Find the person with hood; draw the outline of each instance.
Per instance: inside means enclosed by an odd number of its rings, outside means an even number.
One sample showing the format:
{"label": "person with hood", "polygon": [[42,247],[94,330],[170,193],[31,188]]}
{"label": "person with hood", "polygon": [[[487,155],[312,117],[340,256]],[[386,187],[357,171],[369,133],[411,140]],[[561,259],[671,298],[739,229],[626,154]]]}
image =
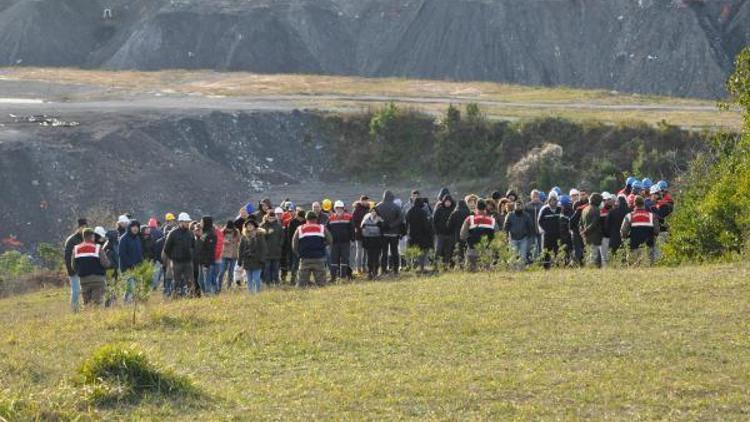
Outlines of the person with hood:
{"label": "person with hood", "polygon": [[406,215],[405,220],[406,228],[408,236],[408,246],[418,248],[420,252],[416,262],[419,267],[419,272],[424,272],[427,258],[428,251],[433,248],[433,232],[428,213],[424,208],[424,198],[417,198],[413,206]]}
{"label": "person with hood", "polygon": [[369,211],[369,198],[364,195],[353,205],[352,222],[355,232],[355,247],[354,262],[355,270],[360,274],[364,274],[366,271],[366,252],[363,245],[362,227],[362,222]]}
{"label": "person with hood", "polygon": [[84,218],[80,218],[78,221],[78,227],[66,240],[64,244],[64,261],[71,288],[71,296],[70,305],[73,312],[77,312],[80,308],[80,299],[81,289],[80,278],[77,274],[73,265],[73,256],[74,248],[79,244],[83,242],[83,230],[88,227],[88,221]]}
{"label": "person with hood", "polygon": [[507,198],[513,205],[519,199],[518,196],[518,195],[515,190],[511,189],[509,189],[506,193],[505,198]]}
{"label": "person with hood", "polygon": [[[195,238],[189,227],[191,222],[190,216],[184,212],[179,214],[177,228],[171,230],[167,236],[164,246],[163,253],[165,262],[169,262],[173,282],[170,291],[167,293],[173,297],[180,296],[185,296],[195,285],[193,261],[196,254],[196,245]],[[196,291],[191,293],[195,295]]]}
{"label": "person with hood", "polygon": [[345,205],[342,200],[337,200],[334,205],[334,212],[329,218],[327,228],[332,236],[330,272],[331,274],[331,282],[335,282],[337,278],[342,278],[352,279],[349,263],[351,243],[354,239],[354,228],[352,215],[345,210]]}
{"label": "person with hood", "polygon": [[[144,260],[144,256],[140,231],[140,223],[135,220],[131,220],[128,226],[127,232],[120,237],[118,247],[118,252],[120,269],[120,273],[123,274],[139,265]],[[136,282],[134,277],[130,276],[127,280],[127,288],[124,301],[128,302],[132,300],[134,294]]]}
{"label": "person with hood", "polygon": [[[622,239],[629,239],[630,261],[634,263],[640,259],[640,250],[641,246],[646,245],[649,249],[653,249],[655,245],[655,239],[659,233],[659,226],[657,217],[651,212],[645,209],[645,201],[642,196],[636,195],[634,202],[635,208],[632,212],[628,213],[623,221],[620,231]],[[650,258],[653,259],[653,253],[650,253]]]}
{"label": "person with hood", "polygon": [[261,288],[261,277],[265,264],[267,251],[267,247],[263,229],[260,229],[257,222],[253,219],[246,221],[238,251],[239,261],[242,267],[247,272],[248,289],[251,294],[256,294],[260,292]]}
{"label": "person with hood", "polygon": [[468,216],[462,226],[460,233],[460,238],[467,242],[468,248],[466,254],[469,270],[471,272],[476,272],[479,258],[479,254],[476,248],[484,238],[491,242],[494,238],[494,234],[498,231],[498,226],[494,218],[488,215],[486,209],[486,203],[482,198],[477,201],[475,214]]}
{"label": "person with hood", "polygon": [[115,279],[119,276],[119,257],[118,253],[119,245],[119,239],[127,232],[130,221],[129,217],[124,214],[118,217],[114,229],[107,232],[107,239],[112,251],[111,256],[109,254],[110,262],[115,269]]}
{"label": "person with hood", "polygon": [[557,257],[559,251],[560,229],[560,217],[562,213],[562,209],[558,204],[558,196],[555,191],[551,191],[549,195],[547,204],[543,205],[539,211],[538,222],[537,226],[542,238],[543,252],[544,255],[543,260],[544,268],[549,269],[552,265],[552,257]]}
{"label": "person with hood", "polygon": [[258,225],[259,226],[269,211],[273,211],[272,201],[268,198],[265,198],[258,202],[258,208],[253,214]]}
{"label": "person with hood", "polygon": [[110,264],[104,251],[101,244],[95,242],[95,232],[87,227],[82,230],[82,242],[76,245],[73,252],[72,266],[80,280],[84,305],[91,305],[89,304],[102,305],[104,296],[106,281],[106,269],[109,268]]}
{"label": "person with hood", "polygon": [[[457,252],[458,261],[462,266],[465,258],[466,246],[466,242],[460,238],[460,233],[464,222],[471,214],[465,199],[460,199],[456,207],[450,215],[448,219],[448,230],[451,235],[454,248]],[[453,256],[451,258],[451,267],[455,266],[455,260]]]}
{"label": "person with hood", "polygon": [[399,237],[401,236],[403,219],[400,207],[394,203],[395,197],[390,190],[385,190],[383,196],[383,200],[376,207],[378,215],[383,219],[383,248],[381,258],[381,265],[383,273],[390,271],[393,275],[398,275],[400,262],[400,257],[398,249],[399,243]]}
{"label": "person with hood", "polygon": [[284,239],[283,227],[272,209],[265,217],[260,227],[262,230],[265,238],[266,248],[265,263],[262,275],[264,282],[268,285],[279,284],[280,280],[279,276],[281,257]]}
{"label": "person with hood", "polygon": [[432,223],[435,236],[436,262],[441,261],[444,265],[448,266],[453,258],[453,252],[455,243],[453,235],[450,230],[448,224],[449,219],[455,208],[455,204],[450,194],[445,194],[440,202],[436,204]]}
{"label": "person with hood", "polygon": [[606,266],[606,257],[600,255],[603,236],[603,228],[600,217],[601,211],[600,209],[603,201],[602,195],[598,193],[593,193],[589,200],[589,205],[584,208],[581,214],[579,228],[581,235],[590,251],[590,261],[591,265]]}
{"label": "person with hood", "polygon": [[367,271],[369,280],[373,280],[378,276],[378,272],[381,261],[380,256],[383,249],[383,230],[384,222],[378,213],[376,207],[371,207],[369,213],[365,215],[360,225],[362,237],[362,242],[367,254]]}
{"label": "person with hood", "polygon": [[327,246],[333,243],[331,234],[326,227],[318,222],[318,216],[313,212],[308,212],[305,217],[306,223],[300,226],[296,231],[292,240],[292,244],[293,250],[300,256],[299,273],[297,281],[297,287],[303,288],[308,286],[312,275],[317,286],[325,286],[326,278],[325,272],[326,250]]}
{"label": "person with hood", "polygon": [[290,278],[290,284],[296,285],[297,278],[299,270],[299,254],[291,248],[294,235],[299,227],[305,224],[305,211],[301,209],[295,211],[295,218],[291,220],[286,233],[288,242],[290,246],[290,255],[289,270],[291,275]]}
{"label": "person with hood", "polygon": [[240,231],[235,226],[233,220],[228,220],[222,231],[223,235],[222,263],[221,270],[219,274],[218,283],[220,287],[224,284],[224,280],[225,274],[227,279],[226,288],[228,289],[235,283],[234,276],[235,268],[238,260],[239,246],[241,235]]}
{"label": "person with hood", "polygon": [[524,206],[522,201],[516,201],[513,212],[507,214],[504,220],[503,229],[506,233],[512,248],[518,255],[519,265],[521,269],[527,264],[529,239],[536,235],[534,225],[529,216],[524,210]]}

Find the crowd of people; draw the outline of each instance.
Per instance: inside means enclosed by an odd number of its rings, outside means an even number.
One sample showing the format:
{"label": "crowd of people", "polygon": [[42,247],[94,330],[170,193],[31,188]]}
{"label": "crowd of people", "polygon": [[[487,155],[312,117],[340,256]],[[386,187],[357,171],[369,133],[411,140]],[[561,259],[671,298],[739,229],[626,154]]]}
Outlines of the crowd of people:
{"label": "crowd of people", "polygon": [[[459,266],[470,271],[478,270],[480,247],[494,240],[497,232],[503,232],[520,268],[538,261],[547,269],[553,266],[606,266],[613,254],[623,248],[631,258],[638,258],[645,248],[651,261],[658,257],[656,237],[667,232],[667,219],[674,206],[667,182],[630,177],[618,193],[589,193],[573,188],[566,194],[557,186],[548,192],[533,189],[525,203],[516,191],[495,192],[484,199],[472,194],[456,201],[446,188],[440,191],[434,203],[415,190],[407,202],[403,202],[387,189],[378,204],[363,195],[349,207],[341,200],[314,202],[308,211],[286,199],[276,206],[268,199],[243,206],[235,217],[219,227],[209,215],[195,221],[187,212],[165,214],[163,223],[153,216],[143,225],[130,214],[119,215],[114,228],[89,227],[86,218],[79,219],[78,228],[65,242],[65,263],[71,286],[73,311],[79,310],[81,295],[85,304],[101,305],[104,301],[108,268],[127,285],[124,301],[132,300],[134,281],[131,270],[147,261],[153,267],[152,289],[162,286],[165,296],[176,297],[211,295],[244,284],[251,293],[258,293],[263,287],[287,283],[301,287],[364,277],[371,280],[386,276],[397,276],[405,266],[423,272],[431,262],[432,270]],[[407,250],[417,252],[406,260]]]}

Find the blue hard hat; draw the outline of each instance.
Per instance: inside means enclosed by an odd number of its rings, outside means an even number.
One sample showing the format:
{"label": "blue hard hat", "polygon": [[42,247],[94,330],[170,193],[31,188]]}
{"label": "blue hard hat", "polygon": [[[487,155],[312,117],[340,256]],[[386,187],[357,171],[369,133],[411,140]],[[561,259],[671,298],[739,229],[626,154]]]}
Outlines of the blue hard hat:
{"label": "blue hard hat", "polygon": [[631,185],[632,189],[637,190],[638,190],[642,189],[642,185],[641,181],[635,180]]}
{"label": "blue hard hat", "polygon": [[539,191],[539,197],[542,202],[546,201],[547,196],[543,191]]}
{"label": "blue hard hat", "polygon": [[637,180],[635,177],[631,176],[626,179],[626,186],[632,186],[634,182],[638,181]]}
{"label": "blue hard hat", "polygon": [[558,186],[556,186],[552,188],[552,191],[556,192],[556,193],[559,197],[562,193],[562,191],[560,187]]}
{"label": "blue hard hat", "polygon": [[572,198],[568,195],[563,195],[560,197],[560,201],[561,205],[565,206],[569,206],[572,205]]}
{"label": "blue hard hat", "polygon": [[661,190],[667,190],[669,186],[668,182],[665,180],[660,180],[657,184]]}
{"label": "blue hard hat", "polygon": [[651,189],[649,188],[653,185],[653,181],[649,178],[644,178],[641,182],[642,188],[645,189]]}
{"label": "blue hard hat", "polygon": [[245,210],[246,210],[248,214],[253,214],[255,210],[253,203],[250,200],[245,206]]}

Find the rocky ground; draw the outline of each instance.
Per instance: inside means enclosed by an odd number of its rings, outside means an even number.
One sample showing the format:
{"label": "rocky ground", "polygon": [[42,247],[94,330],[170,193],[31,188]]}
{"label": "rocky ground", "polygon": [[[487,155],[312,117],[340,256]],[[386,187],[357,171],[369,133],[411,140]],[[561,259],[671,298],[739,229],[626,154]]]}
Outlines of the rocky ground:
{"label": "rocky ground", "polygon": [[[555,0],[533,1],[501,0],[225,0],[208,2],[193,0],[0,0],[0,66],[66,66],[98,68],[159,70],[168,68],[238,70],[266,73],[305,73],[496,81],[527,84],[605,88],[633,92],[716,98],[724,95],[723,82],[732,68],[732,59],[750,40],[750,0]],[[103,18],[105,9],[111,10],[112,19]]]}

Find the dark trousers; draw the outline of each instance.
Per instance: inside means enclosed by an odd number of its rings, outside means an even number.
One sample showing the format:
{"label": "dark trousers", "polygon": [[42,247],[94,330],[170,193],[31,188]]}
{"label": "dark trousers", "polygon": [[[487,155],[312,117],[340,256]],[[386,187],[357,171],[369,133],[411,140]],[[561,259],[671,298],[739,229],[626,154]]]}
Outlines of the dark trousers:
{"label": "dark trousers", "polygon": [[367,257],[367,261],[368,275],[374,277],[378,275],[378,271],[380,266],[380,257],[382,250],[382,246],[378,245],[373,247],[366,248]]}
{"label": "dark trousers", "polygon": [[346,278],[350,276],[349,264],[350,252],[350,242],[343,242],[341,243],[334,243],[331,247],[331,253],[330,270],[332,279],[336,279],[337,277]]}
{"label": "dark trousers", "polygon": [[[389,270],[397,275],[399,271],[400,257],[398,249],[399,240],[399,236],[383,236],[383,243],[381,260],[381,264],[383,272]],[[390,261],[390,267],[388,266]]]}
{"label": "dark trousers", "polygon": [[453,259],[453,253],[455,244],[453,235],[436,235],[436,262],[441,259],[443,263],[447,265],[451,263]]}
{"label": "dark trousers", "polygon": [[559,248],[558,244],[559,236],[551,234],[545,233],[542,235],[543,243],[543,263],[545,269],[549,269],[552,264],[552,256],[557,257],[558,252]]}

